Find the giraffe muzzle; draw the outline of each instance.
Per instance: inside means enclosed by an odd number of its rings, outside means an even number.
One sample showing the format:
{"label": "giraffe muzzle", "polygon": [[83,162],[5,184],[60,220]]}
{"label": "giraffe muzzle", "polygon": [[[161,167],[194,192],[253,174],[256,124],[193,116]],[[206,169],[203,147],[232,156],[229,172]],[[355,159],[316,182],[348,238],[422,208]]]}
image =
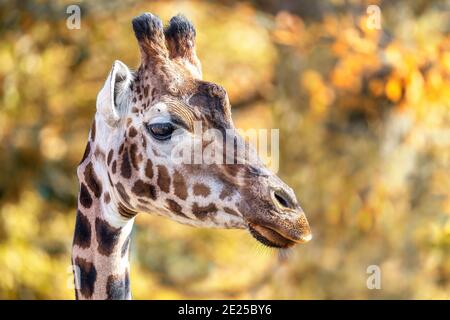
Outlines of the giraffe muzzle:
{"label": "giraffe muzzle", "polygon": [[265,196],[259,199],[259,206],[260,210],[257,215],[252,209],[252,205],[244,206],[247,211],[247,219],[248,230],[254,238],[266,246],[278,248],[288,248],[300,243],[306,243],[312,239],[311,229],[304,213],[298,202],[292,189],[287,186],[277,178],[273,180]]}
{"label": "giraffe muzzle", "polygon": [[299,243],[306,243],[312,239],[312,235],[310,231],[308,225],[308,230],[297,237],[293,237],[289,235],[280,233],[280,231],[275,229],[271,227],[260,225],[252,223],[249,223],[249,230],[253,237],[260,242],[265,245],[270,247],[279,248],[288,248],[293,246]]}
{"label": "giraffe muzzle", "polygon": [[271,215],[276,217],[269,219],[257,219],[248,222],[248,228],[253,237],[261,243],[270,247],[281,248],[286,248],[291,247],[297,244],[309,242],[312,238],[310,226],[303,211],[300,207],[299,209],[293,209],[289,217],[280,217],[279,213]]}

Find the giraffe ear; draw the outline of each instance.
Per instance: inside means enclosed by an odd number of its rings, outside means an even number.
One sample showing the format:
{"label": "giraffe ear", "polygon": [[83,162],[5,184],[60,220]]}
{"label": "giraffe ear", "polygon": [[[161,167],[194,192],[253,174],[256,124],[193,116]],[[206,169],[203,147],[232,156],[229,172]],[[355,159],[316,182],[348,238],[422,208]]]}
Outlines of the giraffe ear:
{"label": "giraffe ear", "polygon": [[120,61],[116,60],[113,64],[112,68],[107,78],[103,87],[98,94],[96,103],[97,111],[104,119],[107,124],[112,127],[116,126],[122,117],[125,116],[128,110],[129,102],[131,94],[131,90],[130,86],[132,82],[133,77],[128,67]]}

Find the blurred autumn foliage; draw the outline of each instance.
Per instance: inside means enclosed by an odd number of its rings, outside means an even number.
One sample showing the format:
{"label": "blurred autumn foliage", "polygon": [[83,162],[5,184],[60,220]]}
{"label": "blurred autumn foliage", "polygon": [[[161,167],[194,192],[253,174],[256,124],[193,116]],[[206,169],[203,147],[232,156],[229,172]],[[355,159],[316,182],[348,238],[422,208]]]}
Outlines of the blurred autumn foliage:
{"label": "blurred autumn foliage", "polygon": [[[133,234],[131,279],[134,298],[273,298],[280,299],[423,298],[450,299],[450,13],[447,1],[263,1],[154,2],[116,1],[80,2],[82,17],[80,31],[66,28],[66,8],[72,1],[32,1],[0,2],[0,299],[73,299],[70,253],[75,217],[77,188],[75,168],[83,153],[91,120],[95,111],[95,98],[114,60],[118,58],[133,68],[138,64],[139,54],[130,25],[131,18],[144,11],[151,11],[166,20],[180,12],[192,19],[197,27],[198,55],[202,61],[205,79],[223,84],[230,96],[236,126],[243,128],[280,128],[280,175],[296,192],[310,222],[314,235],[313,242],[295,248],[284,263],[277,262],[276,252],[260,246],[244,231],[193,229],[161,218],[140,214]],[[368,290],[366,268],[377,264],[382,271],[381,290]],[[369,28],[366,7],[375,3],[382,9],[381,29]]]}

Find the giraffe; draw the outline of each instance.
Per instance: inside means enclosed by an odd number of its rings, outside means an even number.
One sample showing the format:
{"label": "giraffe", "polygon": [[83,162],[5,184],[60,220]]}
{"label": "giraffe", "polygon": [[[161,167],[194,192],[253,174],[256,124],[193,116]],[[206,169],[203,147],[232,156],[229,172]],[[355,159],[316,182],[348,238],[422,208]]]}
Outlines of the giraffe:
{"label": "giraffe", "polygon": [[[232,151],[237,150],[235,146],[245,143],[237,133],[232,121],[229,101],[226,91],[219,85],[202,80],[201,64],[196,54],[194,26],[182,15],[173,16],[165,29],[159,17],[149,13],[145,13],[133,19],[132,24],[141,54],[140,67],[132,72],[123,62],[115,61],[104,84],[97,97],[96,111],[83,157],[77,168],[79,187],[78,203],[72,251],[72,262],[76,287],[75,292],[76,299],[131,299],[129,253],[131,232],[137,212],[155,213],[181,223],[197,227],[247,229],[256,240],[270,247],[285,248],[311,240],[311,233],[307,220],[292,190],[262,164],[257,157],[245,162],[235,163],[182,163],[175,161],[171,154],[176,145],[193,145],[203,151],[206,147],[204,141],[198,140],[194,127],[201,123],[203,131],[211,128],[232,137]],[[212,139],[210,145],[223,146],[219,140]],[[193,150],[189,157],[196,156]]]}

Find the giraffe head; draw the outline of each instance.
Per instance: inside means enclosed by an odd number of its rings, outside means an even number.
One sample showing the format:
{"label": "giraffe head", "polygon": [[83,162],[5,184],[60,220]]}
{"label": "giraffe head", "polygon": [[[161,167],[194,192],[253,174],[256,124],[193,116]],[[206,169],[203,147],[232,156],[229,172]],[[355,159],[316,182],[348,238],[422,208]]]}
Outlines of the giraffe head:
{"label": "giraffe head", "polygon": [[[226,91],[219,85],[201,80],[201,66],[195,52],[195,30],[192,24],[182,16],[173,17],[164,30],[161,20],[152,14],[146,13],[134,19],[132,23],[142,57],[139,69],[134,73],[120,61],[115,62],[104,85],[97,97],[97,111],[91,135],[90,148],[95,148],[96,172],[102,174],[108,188],[105,201],[113,203],[117,206],[122,220],[130,219],[138,212],[155,213],[183,223],[198,226],[248,229],[253,236],[265,245],[283,248],[290,247],[296,243],[308,241],[311,237],[309,226],[292,190],[265,167],[257,157],[251,157],[247,154],[240,159],[236,156],[239,146],[248,146],[236,132],[231,117],[230,106]],[[206,150],[210,156],[208,161],[204,157]]]}

